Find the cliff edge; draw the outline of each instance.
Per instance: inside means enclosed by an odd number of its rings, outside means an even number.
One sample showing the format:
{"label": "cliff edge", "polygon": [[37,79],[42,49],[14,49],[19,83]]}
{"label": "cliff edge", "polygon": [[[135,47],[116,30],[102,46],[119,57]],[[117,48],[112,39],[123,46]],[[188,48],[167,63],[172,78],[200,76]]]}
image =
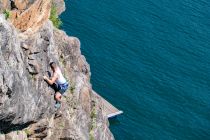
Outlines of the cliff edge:
{"label": "cliff edge", "polygon": [[[54,27],[52,23],[49,19],[52,3],[56,6],[58,14],[65,10],[64,0],[0,0],[0,12],[4,14],[0,14],[0,133],[0,140],[9,140],[44,139],[55,140],[59,139],[68,140],[110,140],[114,138],[109,129],[108,121],[104,114],[103,107],[99,98],[93,94],[93,90],[90,83],[90,68],[85,58],[81,53],[80,48],[80,43],[77,38],[68,36],[62,31]],[[55,102],[54,97],[54,90],[43,80],[43,76],[52,73],[48,63],[53,61],[58,63],[70,84],[70,88],[62,99],[62,106],[58,111],[54,107]],[[5,19],[5,10],[9,11],[10,16],[7,20]]]}

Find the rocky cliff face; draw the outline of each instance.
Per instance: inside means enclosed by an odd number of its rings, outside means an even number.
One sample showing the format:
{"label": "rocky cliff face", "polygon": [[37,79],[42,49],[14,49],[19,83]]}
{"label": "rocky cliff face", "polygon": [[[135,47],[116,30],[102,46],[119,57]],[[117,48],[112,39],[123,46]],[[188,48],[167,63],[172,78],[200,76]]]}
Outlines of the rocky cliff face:
{"label": "rocky cliff face", "polygon": [[[107,118],[104,116],[103,107],[99,98],[95,97],[90,83],[90,68],[80,50],[80,43],[77,38],[67,36],[64,32],[53,27],[52,23],[48,20],[51,6],[51,1],[45,0],[0,0],[0,7],[2,12],[5,9],[10,9],[12,14],[9,21],[5,20],[4,15],[0,15],[0,133],[0,140],[9,139],[19,140],[32,139],[58,139],[81,140],[94,139],[99,140],[114,139],[110,131],[109,131]],[[51,73],[49,66],[50,61],[56,61],[60,66],[65,76],[68,80],[71,86],[62,99],[62,106],[58,111],[54,107],[54,90],[43,80],[43,76]],[[58,8],[58,14],[64,10],[63,0],[53,0]]]}

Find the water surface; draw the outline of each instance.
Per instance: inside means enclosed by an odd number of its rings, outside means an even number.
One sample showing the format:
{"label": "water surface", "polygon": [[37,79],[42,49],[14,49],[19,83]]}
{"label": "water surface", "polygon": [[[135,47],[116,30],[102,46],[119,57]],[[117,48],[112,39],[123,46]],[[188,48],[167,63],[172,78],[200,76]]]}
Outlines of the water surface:
{"label": "water surface", "polygon": [[117,140],[145,140],[149,139],[168,140],[174,139],[181,140],[210,140],[210,0],[67,0],[66,4],[67,9],[61,16],[63,23],[63,29],[70,35],[78,37],[81,41],[81,49],[91,67],[92,76],[91,80],[94,89],[115,106],[124,111],[124,114],[117,119],[111,121],[111,130]]}

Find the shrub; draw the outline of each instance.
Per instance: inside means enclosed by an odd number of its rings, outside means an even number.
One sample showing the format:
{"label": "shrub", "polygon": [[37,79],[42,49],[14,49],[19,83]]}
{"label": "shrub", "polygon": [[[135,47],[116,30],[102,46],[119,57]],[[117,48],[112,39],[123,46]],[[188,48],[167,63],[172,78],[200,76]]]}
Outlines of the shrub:
{"label": "shrub", "polygon": [[90,134],[90,140],[94,140],[93,132],[90,132],[89,136]]}
{"label": "shrub", "polygon": [[56,6],[53,4],[51,8],[50,18],[49,19],[51,20],[53,24],[56,28],[60,28],[60,27],[62,24],[62,22],[58,16]]}
{"label": "shrub", "polygon": [[90,140],[94,140],[94,130],[96,127],[96,116],[97,118],[96,114],[96,110],[95,106],[94,106],[91,112],[91,116],[90,114],[91,120],[91,125],[89,134]]}
{"label": "shrub", "polygon": [[31,133],[28,129],[25,129],[24,131],[28,137],[29,135],[30,137]]}
{"label": "shrub", "polygon": [[5,9],[3,13],[5,16],[6,21],[11,15],[9,10]]}

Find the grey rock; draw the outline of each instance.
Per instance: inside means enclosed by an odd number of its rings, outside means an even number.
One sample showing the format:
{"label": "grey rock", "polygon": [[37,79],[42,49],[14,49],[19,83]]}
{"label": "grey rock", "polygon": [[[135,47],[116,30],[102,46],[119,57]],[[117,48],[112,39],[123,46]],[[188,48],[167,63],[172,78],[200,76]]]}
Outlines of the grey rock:
{"label": "grey rock", "polygon": [[53,0],[53,4],[57,7],[57,14],[59,15],[63,12],[65,11],[65,4],[64,0]]}
{"label": "grey rock", "polygon": [[[51,116],[55,111],[53,106],[54,102],[53,97],[50,92],[55,92],[49,88],[47,84],[43,80],[37,82],[33,77],[26,69],[28,65],[21,55],[25,53],[20,46],[20,42],[24,42],[24,40],[19,40],[18,35],[13,27],[8,22],[1,18],[0,21],[0,39],[1,43],[0,52],[1,64],[0,75],[2,83],[1,88],[0,99],[1,103],[0,108],[0,131],[9,131],[15,129],[19,127],[26,126],[33,122],[35,122],[41,118]],[[41,75],[41,71],[37,69],[38,61],[42,62],[41,58],[45,63],[46,68],[48,63],[47,64],[46,60],[48,56],[46,52],[46,55],[43,54],[36,62],[32,62],[31,60],[29,64],[34,67],[33,72],[37,74],[40,72]]]}
{"label": "grey rock", "polygon": [[[109,126],[107,118],[103,114],[103,106],[99,98],[95,97],[90,82],[90,67],[85,58],[81,53],[80,48],[80,42],[77,38],[67,36],[65,32],[55,29],[50,21],[46,21],[44,25],[34,32],[21,33],[16,30],[13,25],[0,16],[0,139],[22,140],[29,139],[38,139],[55,140],[63,139],[88,140],[91,136],[98,140],[112,140],[114,138],[108,127]],[[55,102],[54,97],[55,91],[43,80],[43,76],[48,74],[48,72],[52,73],[48,63],[55,61],[60,67],[70,86],[62,100],[61,108],[57,111],[54,107]],[[58,14],[65,10],[64,0],[53,0],[58,9]],[[94,118],[90,116],[93,111],[95,112]],[[35,1],[36,0],[30,0],[28,6]],[[0,4],[0,8],[3,9],[2,5],[1,0]]]}
{"label": "grey rock", "polygon": [[35,60],[36,59],[34,55],[28,55],[28,59],[31,60]]}
{"label": "grey rock", "polygon": [[35,60],[29,60],[28,63],[29,64],[28,69],[30,74],[38,74],[40,71],[40,64]]}
{"label": "grey rock", "polygon": [[26,50],[29,50],[30,47],[24,43],[22,43],[21,47]]}

